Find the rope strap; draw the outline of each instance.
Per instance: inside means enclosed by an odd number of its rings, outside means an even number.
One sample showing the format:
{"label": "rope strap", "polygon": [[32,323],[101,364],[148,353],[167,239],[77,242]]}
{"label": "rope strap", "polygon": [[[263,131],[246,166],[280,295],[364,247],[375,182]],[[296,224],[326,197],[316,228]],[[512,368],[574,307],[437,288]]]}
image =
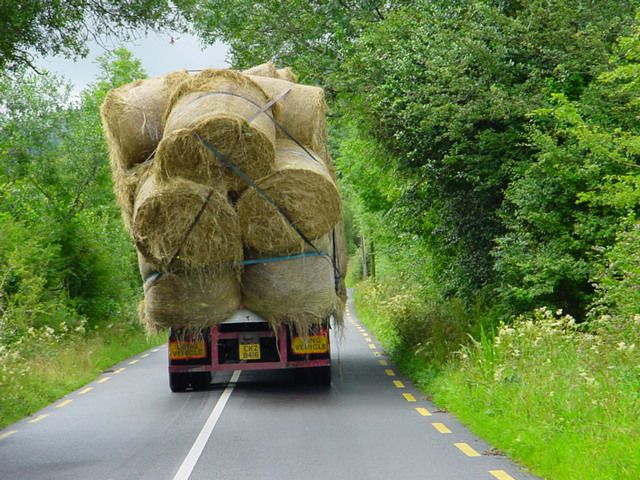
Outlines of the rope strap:
{"label": "rope strap", "polygon": [[273,200],[269,194],[258,186],[253,179],[248,176],[233,163],[225,157],[225,156],[206,140],[201,137],[197,132],[192,132],[192,134],[198,141],[224,165],[228,168],[244,182],[249,186],[256,190],[259,195],[277,210],[304,242],[316,252],[321,253],[318,249],[295,224],[286,212]]}

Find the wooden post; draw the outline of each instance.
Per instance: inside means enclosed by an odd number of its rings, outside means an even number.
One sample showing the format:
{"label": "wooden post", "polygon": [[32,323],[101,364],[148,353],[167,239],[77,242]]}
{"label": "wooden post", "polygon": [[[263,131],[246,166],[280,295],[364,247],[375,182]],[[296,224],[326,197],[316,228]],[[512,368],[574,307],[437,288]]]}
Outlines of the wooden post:
{"label": "wooden post", "polygon": [[375,279],[376,277],[376,269],[375,248],[373,240],[371,241],[370,242],[370,251],[369,255],[370,261],[370,271],[371,277]]}

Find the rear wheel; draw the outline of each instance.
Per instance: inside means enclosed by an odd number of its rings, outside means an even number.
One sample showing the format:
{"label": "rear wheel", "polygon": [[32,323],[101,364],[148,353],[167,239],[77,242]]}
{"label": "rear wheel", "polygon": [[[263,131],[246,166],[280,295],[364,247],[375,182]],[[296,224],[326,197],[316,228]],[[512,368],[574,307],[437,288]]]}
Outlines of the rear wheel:
{"label": "rear wheel", "polygon": [[192,372],[191,375],[191,384],[194,390],[198,391],[199,390],[206,390],[209,385],[211,380],[211,376],[209,372]]}
{"label": "rear wheel", "polygon": [[331,366],[324,366],[322,367],[318,367],[312,368],[313,384],[320,386],[329,386],[331,383]]}
{"label": "rear wheel", "polygon": [[185,392],[189,384],[189,380],[188,373],[181,373],[169,372],[169,385],[172,392]]}
{"label": "rear wheel", "polygon": [[329,366],[320,367],[298,368],[294,370],[294,376],[296,384],[306,385],[325,386],[329,386],[331,382],[331,367]]}
{"label": "rear wheel", "polygon": [[210,372],[169,372],[169,381],[171,392],[185,392],[190,385],[195,391],[208,389],[211,379]]}

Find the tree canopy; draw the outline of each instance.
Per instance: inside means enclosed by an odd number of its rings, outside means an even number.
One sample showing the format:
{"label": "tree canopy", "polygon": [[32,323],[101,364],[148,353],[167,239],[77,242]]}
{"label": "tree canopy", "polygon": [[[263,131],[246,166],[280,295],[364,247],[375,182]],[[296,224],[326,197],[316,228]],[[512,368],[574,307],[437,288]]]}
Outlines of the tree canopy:
{"label": "tree canopy", "polygon": [[130,39],[144,29],[168,29],[185,28],[177,9],[187,10],[192,2],[188,0],[143,0],[132,2],[105,0],[90,1],[86,0],[53,1],[43,0],[22,0],[18,2],[10,0],[3,0],[0,5],[0,73],[10,74],[18,69],[26,67],[34,68],[34,60],[37,56],[62,55],[75,58],[85,56],[88,52],[87,44],[91,39],[101,42]]}

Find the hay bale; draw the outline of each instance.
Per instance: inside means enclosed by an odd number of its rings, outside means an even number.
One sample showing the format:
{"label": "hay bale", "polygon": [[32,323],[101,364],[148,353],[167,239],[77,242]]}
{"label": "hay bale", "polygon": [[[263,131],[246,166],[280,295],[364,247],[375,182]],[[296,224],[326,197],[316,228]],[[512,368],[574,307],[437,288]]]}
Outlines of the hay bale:
{"label": "hay bale", "polygon": [[267,62],[250,68],[242,71],[243,74],[248,75],[252,75],[261,76],[265,77],[278,78],[278,71],[275,66],[273,62]]}
{"label": "hay bale", "polygon": [[[170,261],[180,248],[179,257],[172,267],[187,268],[216,267],[225,264],[239,262],[242,258],[242,247],[238,216],[229,201],[225,189],[209,187],[179,178],[161,181],[154,175],[149,175],[140,188],[135,202],[132,232],[138,248],[148,261],[157,265],[163,270],[167,269]],[[210,198],[198,222],[184,241],[185,236],[210,193]]]}
{"label": "hay bale", "polygon": [[[204,138],[248,175],[253,178],[259,178],[269,173],[273,166],[275,155],[275,126],[267,115],[261,114],[253,118],[260,108],[268,102],[267,94],[256,83],[237,72],[228,70],[206,70],[184,81],[176,88],[169,102],[165,118],[164,136],[158,148],[157,157],[160,175],[165,179],[178,176],[200,182],[217,183],[223,175],[229,190],[235,192],[243,191],[247,186],[192,136],[194,132]],[[276,115],[278,109],[274,106],[266,111],[271,115]]]}
{"label": "hay bale", "polygon": [[112,165],[112,174],[113,188],[117,202],[120,207],[124,225],[128,232],[132,234],[132,225],[135,200],[139,185],[144,182],[150,171],[153,163],[153,158],[142,163],[136,165],[128,169],[121,168],[117,165]]}
{"label": "hay bale", "polygon": [[[279,121],[290,134],[302,144],[319,154],[324,161],[328,160],[327,142],[328,142],[326,119],[327,107],[323,88],[297,84],[285,80],[249,75],[249,77],[262,87],[272,99],[291,87],[291,91],[277,103],[279,107]],[[290,138],[277,128],[277,138]],[[330,170],[334,168],[328,164]]]}
{"label": "hay bale", "polygon": [[136,81],[110,91],[107,95],[101,107],[101,114],[103,126],[111,156],[112,164],[122,169],[127,170],[137,164],[145,161],[152,155],[162,136],[162,127],[163,117],[173,88],[180,82],[189,76],[186,71],[178,71],[164,76]]}
{"label": "hay bale", "polygon": [[[269,195],[303,233],[308,238],[317,238],[331,231],[342,216],[340,195],[334,181],[323,164],[313,160],[299,147],[291,141],[281,140],[278,144],[275,169],[273,173],[258,180],[257,185]],[[242,229],[243,242],[249,247],[263,253],[279,254],[300,251],[304,248],[304,242],[283,216],[254,189],[249,189],[242,194],[236,205]]]}
{"label": "hay bale", "polygon": [[[314,325],[318,325],[325,319],[338,311],[340,302],[337,297],[334,284],[334,271],[330,256],[311,256],[269,263],[262,263],[245,266],[242,277],[242,303],[247,308],[261,316],[275,326],[283,322],[295,326],[298,333],[305,334]],[[317,242],[324,251],[328,250],[322,242]]]}
{"label": "hay bale", "polygon": [[297,75],[295,74],[291,68],[292,67],[284,67],[286,68],[277,69],[276,72],[276,78],[294,83],[297,83],[298,79]]}
{"label": "hay bale", "polygon": [[215,325],[229,318],[240,306],[241,296],[239,282],[236,272],[231,269],[217,271],[216,275],[206,275],[195,272],[186,274],[164,273],[158,277],[145,283],[144,288],[145,295],[144,310],[141,320],[145,326],[153,328],[177,327],[198,329]]}

